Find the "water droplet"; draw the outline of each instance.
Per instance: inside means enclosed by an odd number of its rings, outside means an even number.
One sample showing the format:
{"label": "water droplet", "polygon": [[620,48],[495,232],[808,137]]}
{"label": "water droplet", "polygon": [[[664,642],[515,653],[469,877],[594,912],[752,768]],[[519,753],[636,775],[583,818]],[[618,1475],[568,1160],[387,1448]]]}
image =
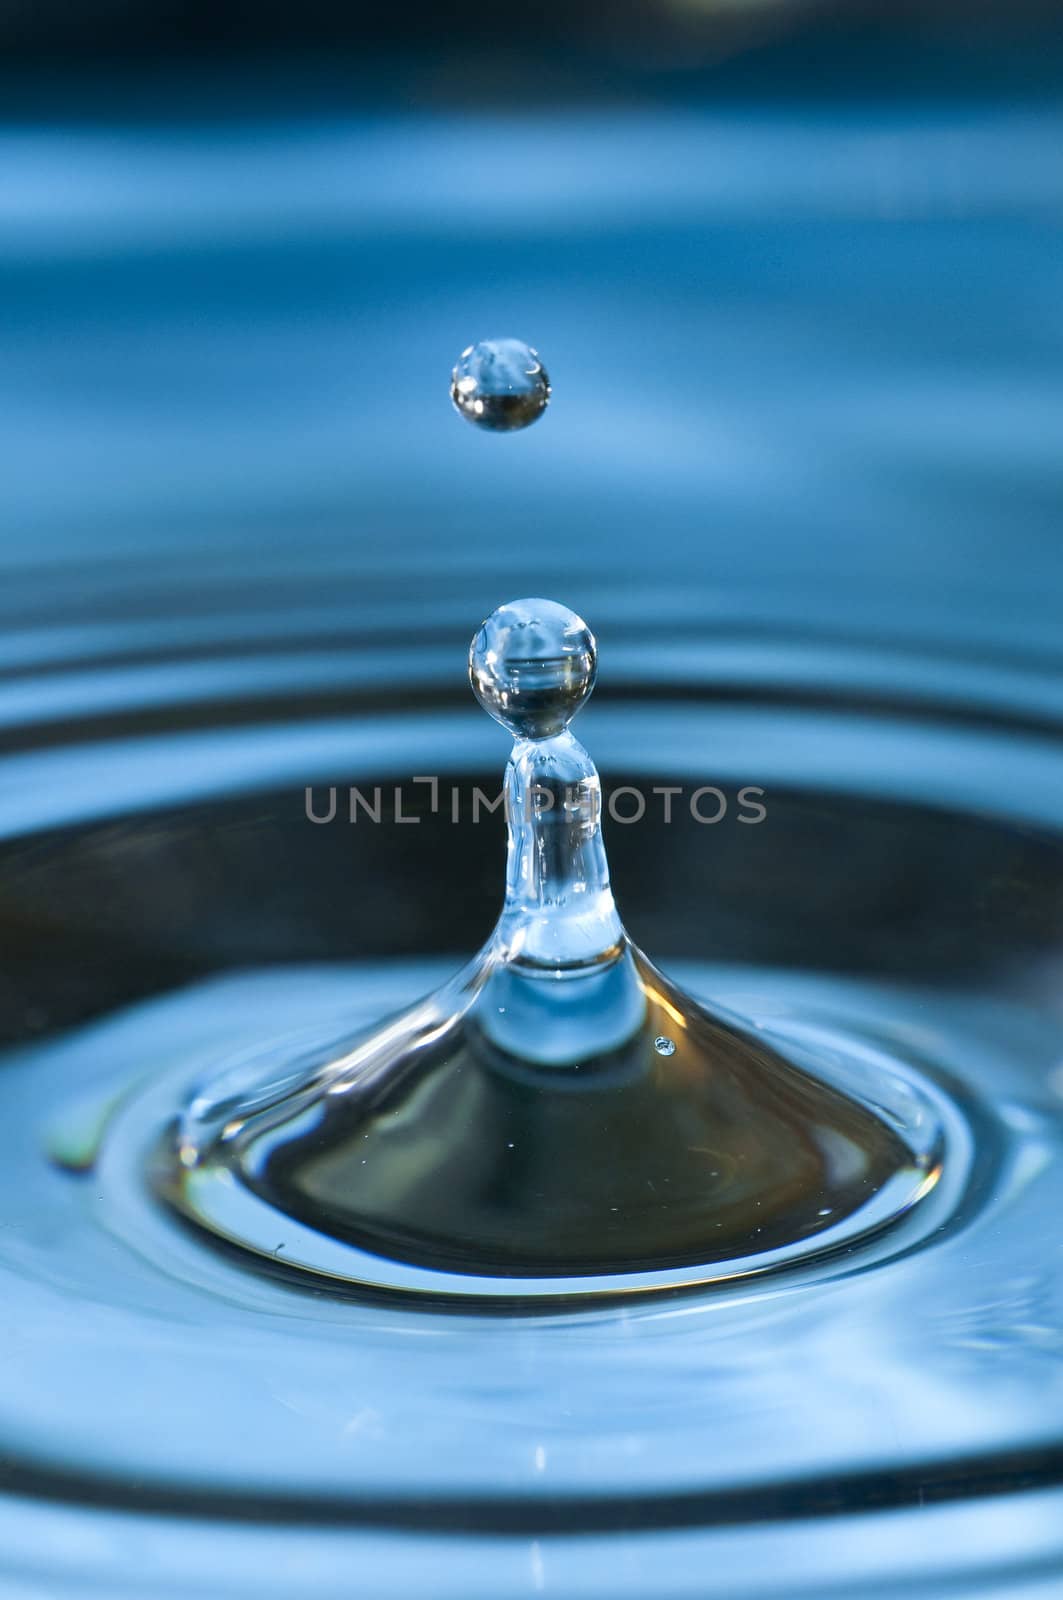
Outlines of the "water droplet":
{"label": "water droplet", "polygon": [[551,388],[548,376],[535,350],[518,339],[505,338],[482,341],[465,349],[453,370],[450,393],[455,407],[462,416],[479,427],[492,431],[513,431],[525,428],[540,417],[550,401]]}
{"label": "water droplet", "polygon": [[597,642],[584,621],[572,611],[550,600],[528,599],[501,606],[485,621],[474,637],[470,650],[469,671],[472,688],[483,708],[518,737],[540,739],[562,732],[593,691],[597,667]]}
{"label": "water droplet", "polygon": [[[265,1255],[285,1224],[285,1260],[331,1276],[387,1287],[495,1297],[608,1293],[755,1271],[790,1262],[877,1231],[928,1193],[941,1166],[934,1119],[923,1104],[893,1126],[869,1096],[892,1098],[885,1080],[858,1094],[825,1063],[792,1062],[757,1033],[700,1005],[652,965],[626,934],[614,903],[601,831],[601,787],[594,763],[567,726],[595,686],[596,642],[581,617],[555,602],[527,598],[502,606],[477,631],[470,650],[470,680],[481,705],[515,735],[504,785],[509,842],[504,904],[494,932],[473,962],[435,994],[375,1029],[242,1096],[221,1096],[226,1122],[182,1118],[182,1150],[194,1149],[193,1164],[175,1160],[169,1196],[193,1219]],[[681,1070],[657,1071],[655,1061],[676,1052],[676,1028],[683,1034]]]}

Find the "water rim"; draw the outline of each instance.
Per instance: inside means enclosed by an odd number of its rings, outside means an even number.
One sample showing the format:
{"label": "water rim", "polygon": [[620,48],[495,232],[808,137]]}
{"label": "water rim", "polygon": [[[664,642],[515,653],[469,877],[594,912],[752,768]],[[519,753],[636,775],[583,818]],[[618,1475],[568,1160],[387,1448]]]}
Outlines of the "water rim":
{"label": "water rim", "polygon": [[176,1130],[157,1125],[162,1109],[188,1097],[187,1084],[164,1082],[150,1088],[151,1110],[135,1101],[122,1108],[104,1140],[100,1181],[107,1181],[111,1141],[139,1173],[154,1172],[153,1193],[202,1230],[205,1244],[222,1240],[292,1274],[306,1273],[328,1286],[409,1296],[412,1308],[435,1299],[509,1311],[694,1290],[708,1291],[733,1282],[789,1271],[830,1273],[851,1268],[855,1251],[860,1262],[881,1261],[943,1227],[965,1190],[973,1149],[967,1124],[951,1100],[912,1066],[863,1041],[854,1041],[849,1057],[841,1056],[836,1036],[827,1045],[807,1026],[795,1037],[784,1028],[762,1029],[760,1035],[800,1068],[858,1102],[901,1136],[911,1157],[864,1205],[808,1240],[711,1264],[593,1275],[524,1277],[442,1271],[388,1258],[333,1239],[285,1215],[242,1184],[216,1145],[186,1169],[176,1157]]}

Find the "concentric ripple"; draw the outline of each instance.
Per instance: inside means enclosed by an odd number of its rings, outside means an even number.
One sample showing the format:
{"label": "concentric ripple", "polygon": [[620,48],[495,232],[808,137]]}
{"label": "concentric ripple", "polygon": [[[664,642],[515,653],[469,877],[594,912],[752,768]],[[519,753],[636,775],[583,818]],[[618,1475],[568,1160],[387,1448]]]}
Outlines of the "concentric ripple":
{"label": "concentric ripple", "polygon": [[[826,1073],[873,1073],[897,1098],[880,1110],[910,1120],[928,1096],[947,1139],[939,1184],[900,1226],[800,1267],[587,1308],[484,1305],[301,1277],[294,1229],[264,1238],[258,1266],[208,1243],[157,1200],[154,1154],[184,1099],[228,1061],[257,1074],[270,1050],[343,1035],[410,1001],[449,973],[495,909],[497,853],[489,824],[453,826],[444,814],[405,829],[307,821],[306,785],[392,785],[432,770],[457,787],[490,783],[503,743],[427,680],[387,717],[353,694],[343,714],[315,703],[295,664],[292,693],[262,717],[188,707],[154,727],[120,722],[11,757],[0,806],[8,917],[22,928],[22,992],[38,995],[50,1033],[37,1044],[12,1014],[0,1103],[11,1136],[0,1272],[19,1340],[19,1379],[0,1399],[9,1489],[31,1507],[24,1527],[125,1527],[134,1511],[153,1551],[167,1545],[166,1513],[180,1513],[190,1553],[221,1538],[233,1594],[253,1572],[272,1593],[262,1516],[298,1532],[331,1524],[369,1558],[400,1529],[426,1542],[462,1528],[464,1594],[488,1593],[504,1571],[592,1588],[591,1546],[623,1525],[633,1552],[619,1587],[644,1583],[650,1548],[662,1551],[662,1594],[684,1593],[679,1575],[753,1520],[803,1551],[810,1574],[832,1570],[816,1518],[849,1507],[851,1575],[871,1507],[938,1502],[939,1571],[962,1572],[974,1545],[958,1493],[990,1495],[982,1510],[1050,1555],[1053,1521],[1029,1495],[994,1501],[1004,1490],[1057,1483],[1063,1458],[1053,1418],[1063,1406],[1056,1265],[1042,1223],[1059,1203],[1058,1025],[1051,986],[1063,858],[1053,779],[1061,757],[1049,739],[941,717],[856,714],[824,697],[802,704],[681,700],[658,684],[652,720],[623,695],[586,714],[606,782],[761,784],[769,814],[761,827],[610,826],[613,875],[633,927],[680,982]],[[1031,782],[990,785],[995,748]],[[388,1565],[398,1592],[414,1570],[411,1544]],[[402,917],[380,915],[396,880],[405,887]],[[113,1555],[101,1545],[88,1568],[106,1575]]]}

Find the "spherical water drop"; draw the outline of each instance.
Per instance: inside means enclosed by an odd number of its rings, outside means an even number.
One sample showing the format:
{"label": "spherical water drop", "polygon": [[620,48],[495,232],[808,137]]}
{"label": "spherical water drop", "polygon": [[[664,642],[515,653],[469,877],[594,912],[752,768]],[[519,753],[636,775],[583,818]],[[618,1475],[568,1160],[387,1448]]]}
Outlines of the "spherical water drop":
{"label": "spherical water drop", "polygon": [[462,416],[479,427],[492,431],[513,431],[522,429],[541,417],[552,395],[549,379],[535,349],[517,339],[505,338],[482,341],[465,349],[453,370],[450,393],[455,407]]}
{"label": "spherical water drop", "polygon": [[676,1046],[674,1040],[664,1035],[655,1037],[654,1044],[654,1048],[658,1054],[665,1057],[669,1057],[675,1053]]}
{"label": "spherical water drop", "polygon": [[511,602],[496,609],[480,627],[470,646],[469,672],[472,689],[483,708],[518,737],[540,739],[553,736],[565,728],[591,694],[596,679],[597,649],[593,634],[579,615],[554,601],[532,598]]}

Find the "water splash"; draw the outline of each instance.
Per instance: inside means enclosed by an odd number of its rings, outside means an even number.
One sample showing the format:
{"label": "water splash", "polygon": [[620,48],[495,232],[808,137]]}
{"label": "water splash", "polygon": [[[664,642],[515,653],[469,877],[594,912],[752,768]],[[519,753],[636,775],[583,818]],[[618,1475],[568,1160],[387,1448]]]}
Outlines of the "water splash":
{"label": "water splash", "polygon": [[594,688],[596,643],[584,620],[557,603],[532,598],[498,608],[472,639],[469,677],[482,706],[515,735],[504,787],[509,841],[504,905],[494,932],[477,957],[438,992],[357,1039],[284,1043],[256,1064],[232,1067],[190,1103],[164,1188],[182,1212],[228,1240],[272,1256],[279,1224],[299,1225],[285,1261],[360,1283],[469,1295],[574,1295],[650,1289],[774,1268],[879,1230],[931,1190],[941,1169],[940,1124],[924,1096],[881,1080],[852,1082],[839,1064],[785,1056],[722,1012],[706,1009],[655,968],[627,935],[615,906],[601,831],[601,787],[594,763],[567,726]]}

